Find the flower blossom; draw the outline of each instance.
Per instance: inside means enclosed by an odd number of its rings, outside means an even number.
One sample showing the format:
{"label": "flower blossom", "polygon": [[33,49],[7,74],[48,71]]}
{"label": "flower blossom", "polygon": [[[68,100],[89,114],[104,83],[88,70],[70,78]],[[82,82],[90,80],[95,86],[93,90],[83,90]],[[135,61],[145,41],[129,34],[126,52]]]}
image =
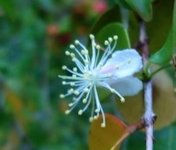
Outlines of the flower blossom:
{"label": "flower blossom", "polygon": [[63,66],[62,69],[67,71],[73,75],[69,76],[58,75],[63,79],[62,84],[65,85],[70,86],[66,94],[61,94],[59,98],[64,98],[68,96],[73,96],[73,101],[69,105],[69,109],[64,113],[69,114],[78,104],[82,102],[83,108],[78,111],[78,115],[82,115],[91,104],[92,106],[91,116],[88,120],[92,121],[102,115],[102,121],[101,126],[105,127],[106,123],[105,122],[105,115],[102,107],[100,101],[97,90],[97,87],[101,87],[106,89],[115,94],[119,97],[122,102],[126,101],[125,100],[124,96],[131,96],[137,94],[142,88],[142,82],[137,78],[132,76],[142,68],[142,61],[141,57],[136,50],[132,49],[127,49],[119,51],[114,51],[116,46],[118,37],[116,36],[107,38],[109,39],[104,41],[105,50],[101,55],[102,48],[96,43],[94,35],[90,34],[91,43],[91,47],[92,51],[90,53],[88,50],[80,41],[76,40],[75,43],[70,45],[70,49],[75,52],[66,51],[65,54],[71,57],[72,61],[75,63],[75,67],[73,69],[69,69],[67,66]]}

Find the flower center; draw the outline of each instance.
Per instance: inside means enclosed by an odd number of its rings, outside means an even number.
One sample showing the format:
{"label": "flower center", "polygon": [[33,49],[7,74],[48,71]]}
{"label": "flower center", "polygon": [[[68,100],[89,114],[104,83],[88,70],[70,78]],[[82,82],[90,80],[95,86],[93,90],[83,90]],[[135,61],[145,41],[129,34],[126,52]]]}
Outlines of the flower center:
{"label": "flower center", "polygon": [[94,84],[96,84],[98,80],[99,77],[96,71],[94,70],[92,71],[86,71],[84,74],[84,79]]}

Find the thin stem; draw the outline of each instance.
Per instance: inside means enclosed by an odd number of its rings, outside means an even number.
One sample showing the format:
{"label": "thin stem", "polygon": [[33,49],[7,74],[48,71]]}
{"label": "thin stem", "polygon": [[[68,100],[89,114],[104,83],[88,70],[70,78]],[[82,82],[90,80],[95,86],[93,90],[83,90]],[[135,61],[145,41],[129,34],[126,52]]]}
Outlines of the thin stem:
{"label": "thin stem", "polygon": [[152,94],[152,83],[153,82],[149,81],[148,82],[144,84],[144,96],[145,112],[143,118],[144,118],[145,124],[146,128],[145,126],[146,132],[146,150],[152,150],[153,148],[153,117],[155,116],[153,112]]}
{"label": "thin stem", "polygon": [[[152,81],[150,80],[145,83],[144,84],[144,98],[145,112],[143,118],[145,123],[146,135],[146,150],[153,150],[153,120],[154,116],[155,116],[153,112],[152,93]],[[149,51],[147,39],[146,31],[144,22],[141,22],[140,25],[140,35],[139,39],[142,45],[141,50],[142,48],[142,54],[144,66],[146,65],[148,61]],[[150,72],[150,70],[147,70],[147,72]]]}
{"label": "thin stem", "polygon": [[121,138],[117,141],[116,142],[110,150],[115,150],[123,140],[127,138],[131,133],[129,132],[127,132],[123,134]]}
{"label": "thin stem", "polygon": [[118,148],[117,147],[121,144],[119,143],[123,142],[124,138],[125,140],[126,138],[137,130],[140,130],[144,128],[145,126],[144,122],[145,121],[141,120],[135,124],[131,125],[127,127],[125,132],[124,133],[116,142],[111,148],[110,150],[114,150]]}

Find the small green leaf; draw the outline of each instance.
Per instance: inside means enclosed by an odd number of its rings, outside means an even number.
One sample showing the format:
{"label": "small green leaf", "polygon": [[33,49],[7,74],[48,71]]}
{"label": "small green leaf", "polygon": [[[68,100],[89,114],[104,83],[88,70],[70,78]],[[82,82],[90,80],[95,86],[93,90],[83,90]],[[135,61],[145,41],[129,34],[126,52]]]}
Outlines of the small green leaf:
{"label": "small green leaf", "polygon": [[152,18],[152,1],[150,0],[125,0],[125,2],[129,4],[134,11],[136,11],[141,18],[146,21],[150,21]]}
{"label": "small green leaf", "polygon": [[[127,132],[128,134],[127,126],[118,118],[112,115],[108,114],[106,114],[106,127],[104,128],[101,127],[102,118],[100,117],[96,120],[94,120],[91,126],[89,138],[89,150],[110,150],[118,140],[118,139],[120,140]],[[117,150],[120,148],[118,147],[116,150]]]}
{"label": "small green leaf", "polygon": [[108,37],[113,37],[115,35],[119,36],[118,37],[117,45],[116,47],[118,50],[128,48],[130,47],[130,43],[127,31],[126,30],[123,26],[122,24],[118,23],[113,23],[109,24],[103,28],[97,33],[96,37],[98,41],[98,43],[99,41],[101,45],[103,45],[105,40],[107,40]]}

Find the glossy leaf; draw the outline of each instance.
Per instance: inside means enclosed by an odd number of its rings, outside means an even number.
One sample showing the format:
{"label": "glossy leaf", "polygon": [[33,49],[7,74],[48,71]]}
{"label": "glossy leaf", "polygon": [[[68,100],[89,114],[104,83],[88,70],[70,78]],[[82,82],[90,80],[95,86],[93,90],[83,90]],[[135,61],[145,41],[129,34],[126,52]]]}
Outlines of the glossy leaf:
{"label": "glossy leaf", "polygon": [[129,4],[134,11],[138,13],[138,14],[142,19],[146,21],[150,21],[152,18],[152,1],[150,0],[125,0],[125,2]]}
{"label": "glossy leaf", "polygon": [[[160,0],[158,0],[153,3],[153,19],[149,22],[147,22],[147,32],[149,40],[149,47],[153,54],[153,52],[155,52],[161,48],[167,39],[168,36],[171,28],[172,26],[172,22],[173,4],[174,0],[166,1]],[[159,10],[161,11],[158,11]]]}
{"label": "glossy leaf", "polygon": [[[151,21],[146,23],[147,37],[148,35],[149,44],[150,54],[154,53],[161,48],[167,39],[169,33],[172,25],[172,18],[173,2],[174,2],[173,0],[167,1],[162,0],[158,0],[153,2],[153,16]],[[132,13],[131,12],[129,19],[129,33],[130,39],[132,46],[136,47],[138,39],[139,39],[139,22],[135,15]],[[158,11],[159,10],[161,11]]]}
{"label": "glossy leaf", "polygon": [[[106,127],[104,128],[101,127],[102,118],[100,118],[94,121],[93,122],[91,126],[89,138],[89,150],[107,150],[111,149],[116,142],[124,136],[127,132],[127,126],[118,118],[109,114],[106,114]],[[119,148],[115,149],[118,150]]]}
{"label": "glossy leaf", "polygon": [[170,59],[171,61],[172,54],[174,47],[173,42],[174,38],[173,40],[173,35],[172,31],[171,31],[167,39],[162,48],[153,55],[151,56],[150,61],[157,64],[163,65],[167,63],[169,63]]}
{"label": "glossy leaf", "polygon": [[169,63],[170,59],[171,60],[173,52],[176,46],[176,30],[175,32],[176,28],[175,30],[176,26],[176,14],[175,16],[176,11],[176,7],[175,4],[176,6],[175,2],[174,4],[173,19],[171,28],[170,32],[166,41],[160,50],[155,53],[150,59],[151,62],[158,64],[163,65],[167,63]]}
{"label": "glossy leaf", "polygon": [[108,37],[113,37],[115,35],[119,36],[118,37],[117,46],[115,47],[119,50],[123,49],[128,48],[130,47],[130,43],[127,31],[126,30],[123,26],[122,24],[118,23],[113,23],[109,24],[103,28],[98,32],[96,36],[98,41],[99,41],[101,45],[103,45],[105,40],[107,40]]}

